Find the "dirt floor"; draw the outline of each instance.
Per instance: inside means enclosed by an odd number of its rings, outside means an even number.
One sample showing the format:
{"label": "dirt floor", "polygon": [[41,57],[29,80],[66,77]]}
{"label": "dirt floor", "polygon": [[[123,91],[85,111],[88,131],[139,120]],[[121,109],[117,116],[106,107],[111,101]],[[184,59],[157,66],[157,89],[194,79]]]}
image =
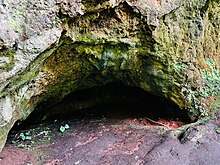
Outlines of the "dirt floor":
{"label": "dirt floor", "polygon": [[193,125],[185,127],[179,127],[185,124],[179,120],[174,118],[160,117],[156,118],[153,116],[148,117],[141,115],[122,115],[124,110],[120,110],[121,115],[117,113],[105,114],[97,114],[91,111],[87,113],[76,116],[69,116],[69,120],[54,119],[54,120],[36,124],[31,126],[23,126],[22,129],[14,129],[10,134],[6,146],[0,156],[0,165],[90,165],[144,165],[142,164],[153,165],[175,164],[182,165],[220,165],[220,111],[216,113],[214,118],[202,124]]}

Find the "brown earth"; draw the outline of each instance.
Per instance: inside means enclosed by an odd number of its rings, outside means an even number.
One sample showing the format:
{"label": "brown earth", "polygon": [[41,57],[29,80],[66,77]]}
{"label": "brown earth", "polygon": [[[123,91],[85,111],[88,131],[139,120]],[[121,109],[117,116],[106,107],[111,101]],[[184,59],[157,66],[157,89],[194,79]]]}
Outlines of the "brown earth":
{"label": "brown earth", "polygon": [[[25,126],[16,128],[10,133],[8,141],[0,156],[0,164],[3,165],[63,165],[141,165],[143,164],[152,165],[176,164],[181,165],[216,165],[220,163],[220,110],[211,120],[207,121],[202,124],[183,126],[184,122],[174,118],[163,117],[157,118],[154,116],[148,117],[125,113],[122,111],[112,113],[98,114],[92,111],[70,116],[68,120],[63,120],[59,119],[54,121],[48,121],[43,123],[30,126]],[[66,123],[69,127],[63,133],[59,130],[61,125],[65,127]],[[27,138],[28,135],[31,139],[22,140],[21,133],[24,133]]]}

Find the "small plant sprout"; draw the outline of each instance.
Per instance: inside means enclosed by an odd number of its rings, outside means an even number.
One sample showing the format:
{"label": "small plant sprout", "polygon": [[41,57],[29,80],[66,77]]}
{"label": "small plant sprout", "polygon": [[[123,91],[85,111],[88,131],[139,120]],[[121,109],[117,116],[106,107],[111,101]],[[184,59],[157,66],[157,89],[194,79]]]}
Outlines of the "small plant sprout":
{"label": "small plant sprout", "polygon": [[25,132],[27,133],[20,133],[20,135],[19,136],[22,141],[27,140],[32,140],[32,137],[30,136],[30,132]]}
{"label": "small plant sprout", "polygon": [[64,133],[63,132],[68,129],[69,129],[69,125],[67,124],[63,125],[65,126],[60,126],[60,130],[59,128],[60,132]]}

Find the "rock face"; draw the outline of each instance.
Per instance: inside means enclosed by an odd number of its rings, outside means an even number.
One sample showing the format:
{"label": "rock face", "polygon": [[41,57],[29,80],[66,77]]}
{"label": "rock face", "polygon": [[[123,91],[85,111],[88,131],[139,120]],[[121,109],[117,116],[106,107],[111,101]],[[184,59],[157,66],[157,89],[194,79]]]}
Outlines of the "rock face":
{"label": "rock face", "polygon": [[119,81],[127,85],[139,87],[151,93],[173,102],[181,108],[186,110],[192,119],[208,114],[211,109],[208,105],[218,96],[220,89],[220,16],[220,4],[218,0],[108,0],[99,1],[95,0],[90,1],[80,0],[47,0],[43,1],[37,0],[30,1],[20,0],[5,0],[0,3],[0,21],[1,25],[0,34],[0,150],[3,147],[9,131],[16,121],[25,119],[35,108],[39,104],[45,102],[52,106],[73,91],[97,86],[101,86],[111,82]]}

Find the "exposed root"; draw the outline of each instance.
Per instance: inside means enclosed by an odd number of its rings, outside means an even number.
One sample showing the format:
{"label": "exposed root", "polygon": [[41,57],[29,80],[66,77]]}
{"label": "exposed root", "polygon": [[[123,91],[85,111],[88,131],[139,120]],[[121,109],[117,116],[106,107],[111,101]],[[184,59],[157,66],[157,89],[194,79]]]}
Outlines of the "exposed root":
{"label": "exposed root", "polygon": [[168,126],[162,123],[156,121],[146,117],[144,118],[151,122],[155,124],[157,124],[161,126],[163,126],[170,129]]}

